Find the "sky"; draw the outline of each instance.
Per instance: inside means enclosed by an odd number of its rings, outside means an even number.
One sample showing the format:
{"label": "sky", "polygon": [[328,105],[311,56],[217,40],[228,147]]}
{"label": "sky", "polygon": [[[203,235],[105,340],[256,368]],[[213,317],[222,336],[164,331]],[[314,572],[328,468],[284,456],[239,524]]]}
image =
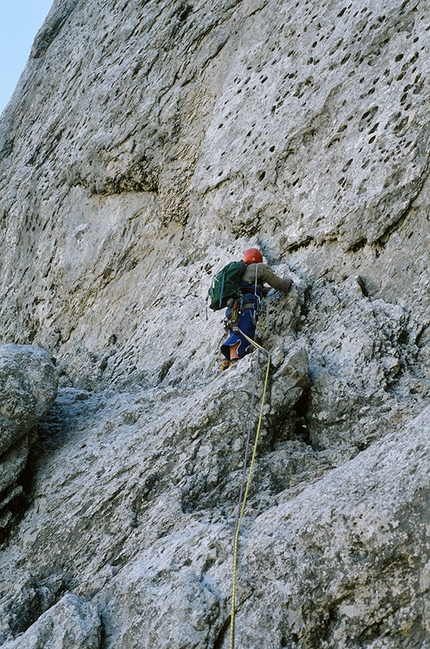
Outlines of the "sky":
{"label": "sky", "polygon": [[7,104],[16,86],[28,59],[32,44],[36,35],[52,5],[53,0],[0,0],[0,114]]}

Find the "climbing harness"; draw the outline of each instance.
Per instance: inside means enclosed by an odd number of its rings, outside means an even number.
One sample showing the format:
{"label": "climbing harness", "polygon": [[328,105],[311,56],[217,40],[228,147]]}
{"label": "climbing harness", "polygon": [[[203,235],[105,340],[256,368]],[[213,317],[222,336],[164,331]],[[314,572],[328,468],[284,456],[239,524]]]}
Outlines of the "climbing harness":
{"label": "climbing harness", "polygon": [[[270,352],[239,330],[242,335],[257,349],[256,367],[254,377],[254,385],[246,446],[243,476],[239,499],[239,508],[236,523],[234,540],[231,603],[230,632],[230,638],[229,649],[234,649],[235,613],[235,607],[237,576],[238,555],[240,530],[250,486],[261,426],[264,406],[268,382],[271,358]],[[258,366],[259,351],[264,351],[267,355],[267,363],[259,416],[249,468],[245,488],[244,488],[244,479],[246,472],[247,459],[248,455],[252,425],[252,417],[254,405],[257,372]]]}

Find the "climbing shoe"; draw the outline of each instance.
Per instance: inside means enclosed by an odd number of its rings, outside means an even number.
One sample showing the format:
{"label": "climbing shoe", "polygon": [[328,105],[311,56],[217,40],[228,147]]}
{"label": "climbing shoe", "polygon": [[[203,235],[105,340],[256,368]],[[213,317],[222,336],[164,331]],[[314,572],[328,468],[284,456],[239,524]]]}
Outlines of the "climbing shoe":
{"label": "climbing shoe", "polygon": [[221,365],[221,369],[224,371],[225,370],[236,363],[239,359],[235,359],[229,360],[225,359],[227,360],[222,361]]}

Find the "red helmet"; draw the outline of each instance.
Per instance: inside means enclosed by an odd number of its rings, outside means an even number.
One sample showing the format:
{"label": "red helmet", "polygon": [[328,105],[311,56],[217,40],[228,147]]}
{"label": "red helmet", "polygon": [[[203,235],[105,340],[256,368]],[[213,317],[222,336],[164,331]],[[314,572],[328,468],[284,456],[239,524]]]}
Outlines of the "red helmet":
{"label": "red helmet", "polygon": [[247,264],[254,263],[259,263],[263,262],[263,257],[261,251],[256,248],[250,248],[245,251],[243,255],[243,262],[244,260]]}

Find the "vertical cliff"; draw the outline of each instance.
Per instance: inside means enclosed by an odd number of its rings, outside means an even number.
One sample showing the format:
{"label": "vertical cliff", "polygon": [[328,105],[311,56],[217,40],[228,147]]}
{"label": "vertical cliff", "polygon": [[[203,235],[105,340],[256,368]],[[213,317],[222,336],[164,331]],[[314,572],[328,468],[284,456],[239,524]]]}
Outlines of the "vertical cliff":
{"label": "vertical cliff", "polygon": [[237,635],[239,647],[372,648],[429,647],[428,435],[430,335],[429,276],[429,32],[426,2],[417,0],[364,2],[252,0],[173,0],[55,0],[13,97],[0,119],[0,344],[39,345],[51,355],[59,373],[60,394],[40,426],[22,484],[28,494],[4,540],[0,561],[0,640],[7,647],[138,647],[227,648],[234,526],[253,394],[262,395],[265,355],[252,354],[224,374],[218,366],[223,316],[205,313],[205,296],[213,273],[250,245],[258,245],[276,273],[295,279],[290,295],[269,292],[259,324],[260,341],[273,354],[266,405],[240,548],[237,601]]}

